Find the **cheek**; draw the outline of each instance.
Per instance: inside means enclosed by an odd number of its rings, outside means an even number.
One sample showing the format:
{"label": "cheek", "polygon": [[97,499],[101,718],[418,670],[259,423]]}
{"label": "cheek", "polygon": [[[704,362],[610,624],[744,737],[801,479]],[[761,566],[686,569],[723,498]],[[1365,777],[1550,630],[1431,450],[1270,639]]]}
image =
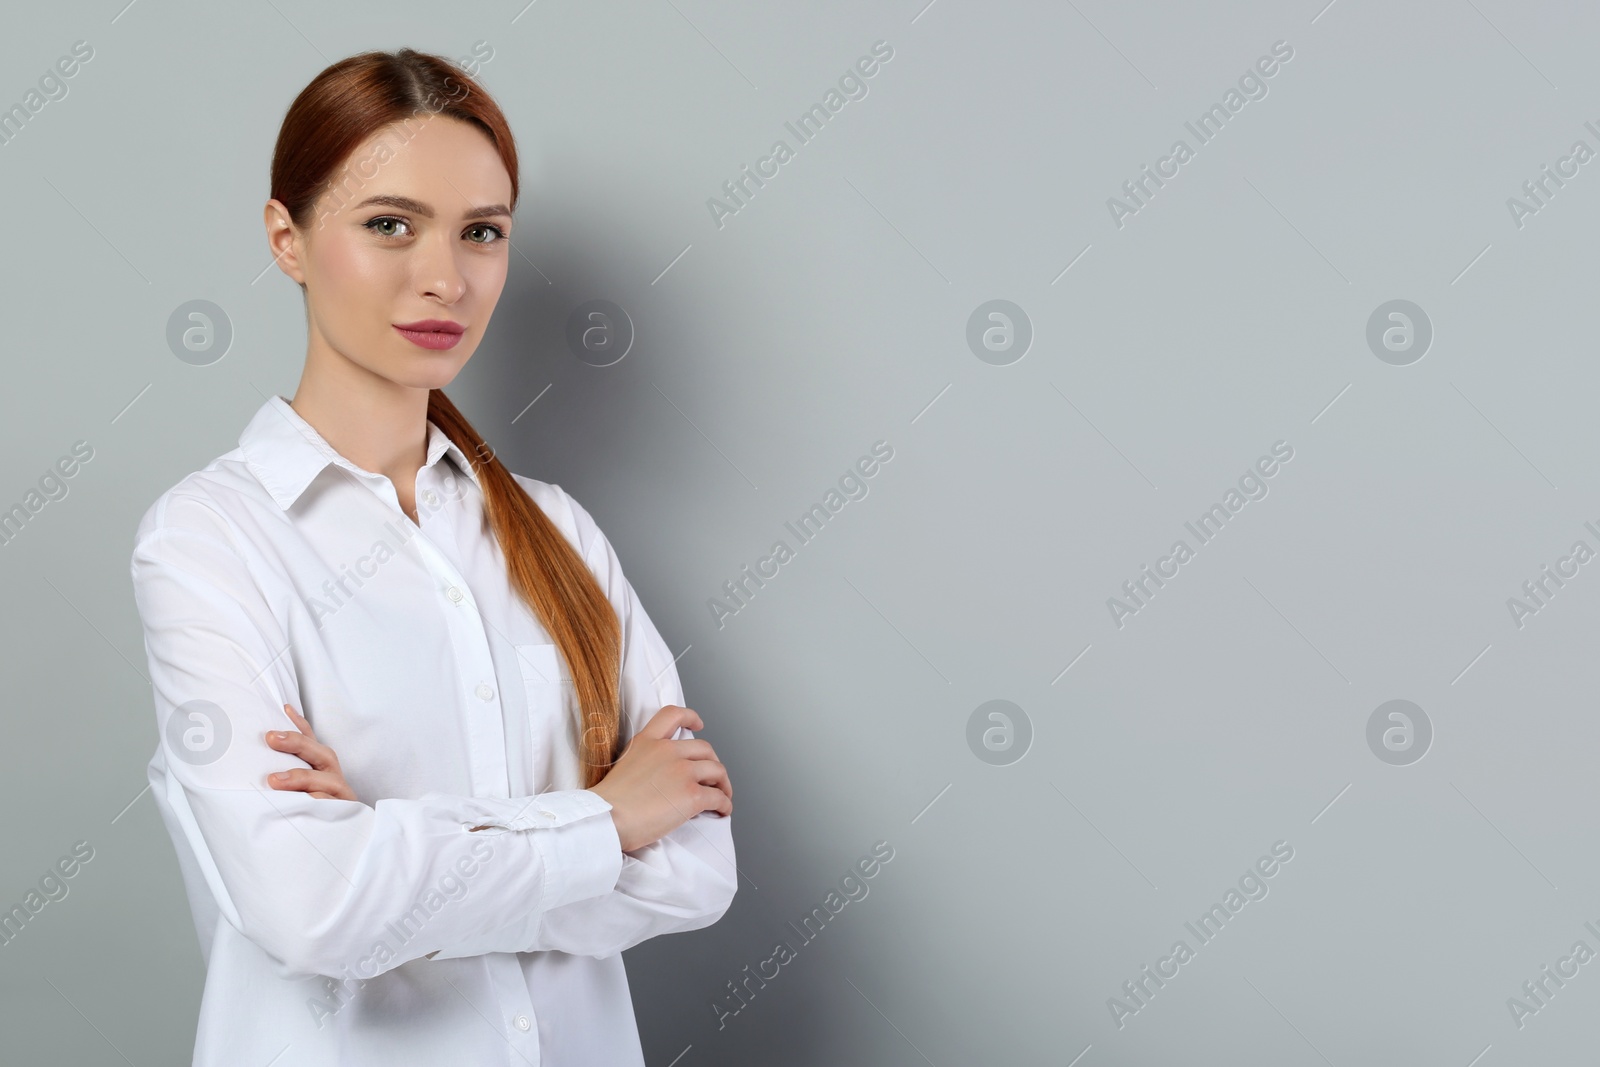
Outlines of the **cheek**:
{"label": "cheek", "polygon": [[402,259],[353,239],[329,239],[317,251],[315,287],[319,295],[319,318],[330,333],[353,334],[386,327]]}

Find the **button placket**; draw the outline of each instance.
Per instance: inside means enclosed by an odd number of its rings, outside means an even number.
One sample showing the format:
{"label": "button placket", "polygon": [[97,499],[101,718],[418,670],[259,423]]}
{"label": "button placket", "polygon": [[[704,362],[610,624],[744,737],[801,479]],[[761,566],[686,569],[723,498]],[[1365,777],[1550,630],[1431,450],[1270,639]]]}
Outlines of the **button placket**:
{"label": "button placket", "polygon": [[473,685],[474,699],[463,724],[467,740],[469,767],[475,793],[502,798],[509,797],[509,776],[503,724],[496,688],[489,681],[496,678],[486,630],[475,601],[471,597],[468,585],[438,547],[419,530],[412,537],[426,566],[440,584],[445,598],[452,603],[445,607],[446,625],[455,651],[458,673],[465,683]]}

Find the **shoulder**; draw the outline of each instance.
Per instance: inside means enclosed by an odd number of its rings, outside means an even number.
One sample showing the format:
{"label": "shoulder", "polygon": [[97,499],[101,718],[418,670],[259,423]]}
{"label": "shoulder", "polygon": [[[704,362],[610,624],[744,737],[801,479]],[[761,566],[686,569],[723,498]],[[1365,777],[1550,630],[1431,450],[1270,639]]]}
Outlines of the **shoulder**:
{"label": "shoulder", "polygon": [[135,547],[166,533],[181,532],[205,536],[233,545],[237,542],[237,524],[247,516],[261,514],[260,508],[274,506],[270,495],[248,468],[242,450],[236,447],[214,459],[204,467],[185,476],[162,493],[147,507],[137,525],[134,536]]}
{"label": "shoulder", "polygon": [[594,553],[604,551],[605,539],[593,517],[577,500],[557,483],[551,483],[513,472],[512,476],[524,489],[538,506],[558,527],[578,551],[581,557],[593,567],[595,563]]}

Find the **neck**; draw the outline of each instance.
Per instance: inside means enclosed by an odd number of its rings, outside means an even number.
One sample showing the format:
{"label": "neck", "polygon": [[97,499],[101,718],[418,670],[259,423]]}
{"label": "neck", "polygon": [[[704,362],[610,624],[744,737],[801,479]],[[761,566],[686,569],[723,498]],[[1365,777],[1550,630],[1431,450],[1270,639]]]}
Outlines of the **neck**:
{"label": "neck", "polygon": [[404,386],[378,376],[342,357],[319,359],[311,352],[291,403],[292,408],[338,452],[361,469],[385,475],[397,489],[409,492],[426,457],[428,388]]}

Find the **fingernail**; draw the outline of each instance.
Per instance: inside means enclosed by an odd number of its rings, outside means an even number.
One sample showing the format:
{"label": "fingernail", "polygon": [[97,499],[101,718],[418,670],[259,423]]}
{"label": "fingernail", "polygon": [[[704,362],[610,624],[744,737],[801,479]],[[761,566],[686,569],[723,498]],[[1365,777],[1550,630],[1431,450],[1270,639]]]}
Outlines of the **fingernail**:
{"label": "fingernail", "polygon": [[278,772],[271,775],[271,778],[276,781],[286,781],[289,777],[287,772]]}

